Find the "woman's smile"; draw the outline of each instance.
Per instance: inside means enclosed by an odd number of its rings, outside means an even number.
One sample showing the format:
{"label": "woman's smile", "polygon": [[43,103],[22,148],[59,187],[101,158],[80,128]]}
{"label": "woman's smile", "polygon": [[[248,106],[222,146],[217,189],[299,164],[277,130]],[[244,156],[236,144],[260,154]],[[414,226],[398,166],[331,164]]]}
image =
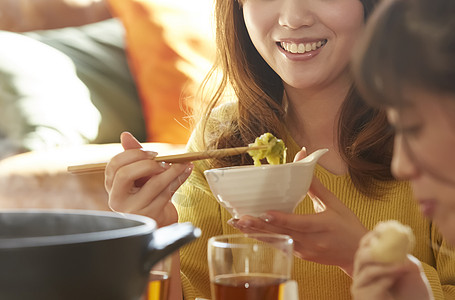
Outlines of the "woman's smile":
{"label": "woman's smile", "polygon": [[323,46],[327,43],[327,39],[322,39],[322,40],[310,42],[286,41],[277,42],[284,51],[292,53],[297,53],[302,54],[317,50]]}
{"label": "woman's smile", "polygon": [[303,41],[291,40],[287,40],[281,41],[276,43],[280,50],[288,59],[295,60],[302,60],[309,59],[315,56],[319,53],[321,48],[327,44],[327,39],[323,39],[317,40],[307,42]]}

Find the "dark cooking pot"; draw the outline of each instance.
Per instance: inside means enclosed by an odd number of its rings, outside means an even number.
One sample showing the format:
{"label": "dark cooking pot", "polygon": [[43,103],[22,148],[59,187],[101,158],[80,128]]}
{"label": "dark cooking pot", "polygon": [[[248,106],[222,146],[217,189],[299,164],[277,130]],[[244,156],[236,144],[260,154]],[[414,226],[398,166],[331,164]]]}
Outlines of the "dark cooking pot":
{"label": "dark cooking pot", "polygon": [[9,300],[24,299],[68,300],[72,299],[85,300],[121,299],[122,300],[139,299],[145,288],[152,265],[200,235],[200,230],[188,223],[178,224],[156,229],[156,224],[152,219],[142,216],[99,211],[59,210],[20,210],[0,212],[0,298]]}

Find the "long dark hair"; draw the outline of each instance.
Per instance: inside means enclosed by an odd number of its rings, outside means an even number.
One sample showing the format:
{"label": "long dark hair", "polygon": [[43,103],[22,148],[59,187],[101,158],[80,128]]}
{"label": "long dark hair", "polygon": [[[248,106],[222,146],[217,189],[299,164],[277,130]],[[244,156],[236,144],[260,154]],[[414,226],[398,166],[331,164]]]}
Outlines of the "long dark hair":
{"label": "long dark hair", "polygon": [[[206,84],[218,74],[216,70],[221,70],[221,76],[206,108],[201,114],[203,125],[210,117],[211,111],[223,100],[227,90],[232,90],[238,100],[238,110],[219,132],[206,139],[205,148],[216,148],[242,146],[252,142],[263,133],[269,132],[285,140],[283,99],[284,89],[281,78],[274,72],[258,53],[250,39],[244,22],[241,2],[222,0],[215,0],[215,16],[217,51],[216,63],[206,80]],[[339,121],[339,147],[341,155],[348,166],[349,173],[353,182],[359,190],[367,194],[373,194],[371,187],[372,179],[389,180],[393,178],[390,172],[390,164],[392,152],[393,134],[388,128],[387,121],[384,112],[366,105],[353,85],[342,106]],[[216,167],[245,164],[253,161],[246,155],[224,159],[219,159],[211,162],[211,167]],[[365,19],[369,16],[378,0],[363,0]]]}

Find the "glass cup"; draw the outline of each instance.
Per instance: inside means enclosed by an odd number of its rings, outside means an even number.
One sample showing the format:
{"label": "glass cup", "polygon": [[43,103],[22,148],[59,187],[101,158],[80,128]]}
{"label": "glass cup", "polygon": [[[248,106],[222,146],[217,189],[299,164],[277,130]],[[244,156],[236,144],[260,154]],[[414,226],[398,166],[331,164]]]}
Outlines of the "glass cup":
{"label": "glass cup", "polygon": [[165,258],[153,266],[149,274],[149,280],[144,294],[143,295],[142,300],[168,300],[169,296],[170,286],[170,277],[172,265],[172,255],[170,255]]}
{"label": "glass cup", "polygon": [[290,281],[293,258],[293,241],[288,235],[270,234],[237,234],[233,235],[214,236],[208,240],[208,262],[210,275],[212,300],[290,300],[286,295],[286,284]]}

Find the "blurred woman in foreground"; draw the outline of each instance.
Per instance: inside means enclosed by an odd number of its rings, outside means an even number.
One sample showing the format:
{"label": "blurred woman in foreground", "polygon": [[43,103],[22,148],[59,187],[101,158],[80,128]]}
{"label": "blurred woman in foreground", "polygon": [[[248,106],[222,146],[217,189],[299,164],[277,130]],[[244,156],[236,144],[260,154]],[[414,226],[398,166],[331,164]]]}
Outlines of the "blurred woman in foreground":
{"label": "blurred woman in foreground", "polygon": [[[453,154],[455,141],[455,0],[389,0],[383,2],[373,15],[366,29],[366,35],[354,55],[353,68],[360,91],[371,104],[386,108],[389,123],[396,129],[395,143],[392,164],[392,171],[396,178],[412,181],[415,196],[425,217],[432,219],[448,243],[455,245],[455,158]],[[352,292],[354,299],[431,299],[438,296],[432,294],[419,262],[410,255],[405,263],[387,264],[374,261],[369,254],[369,241],[374,234],[370,232],[362,240],[355,259]],[[446,286],[443,290],[446,295],[453,286]],[[451,259],[448,255],[442,259]],[[439,256],[444,256],[443,250]]]}

